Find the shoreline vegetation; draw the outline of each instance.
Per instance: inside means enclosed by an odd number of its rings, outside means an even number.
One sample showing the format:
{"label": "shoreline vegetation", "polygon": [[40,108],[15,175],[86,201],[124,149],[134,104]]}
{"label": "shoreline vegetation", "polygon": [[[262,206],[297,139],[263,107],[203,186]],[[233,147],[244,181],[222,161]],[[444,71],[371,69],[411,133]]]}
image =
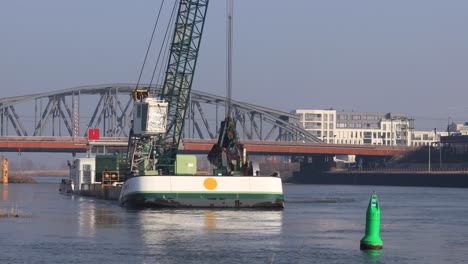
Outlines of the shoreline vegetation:
{"label": "shoreline vegetation", "polygon": [[69,172],[68,168],[64,170],[35,170],[13,171],[9,171],[9,175],[8,180],[9,183],[36,183],[38,182],[31,177],[68,177]]}
{"label": "shoreline vegetation", "polygon": [[58,169],[56,170],[24,170],[20,171],[16,170],[11,170],[9,171],[9,175],[10,177],[15,176],[29,177],[33,176],[42,177],[68,177],[69,173],[69,169]]}
{"label": "shoreline vegetation", "polygon": [[9,176],[8,181],[8,183],[38,183],[34,179],[28,176]]}

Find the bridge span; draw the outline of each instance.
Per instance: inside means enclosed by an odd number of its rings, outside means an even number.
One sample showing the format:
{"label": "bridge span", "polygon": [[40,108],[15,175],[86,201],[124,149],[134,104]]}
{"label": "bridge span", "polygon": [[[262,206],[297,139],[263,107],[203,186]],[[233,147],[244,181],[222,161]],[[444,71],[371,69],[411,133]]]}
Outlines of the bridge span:
{"label": "bridge span", "polygon": [[[400,155],[412,150],[412,148],[403,146],[361,145],[330,144],[307,142],[291,142],[261,141],[243,140],[242,142],[246,147],[250,154],[267,155],[277,155],[282,156],[324,154],[334,155],[339,154],[373,156],[393,156]],[[128,139],[124,137],[116,138],[109,137],[98,140],[89,140],[84,137],[50,137],[32,136],[28,137],[22,136],[8,136],[4,137],[0,137],[0,152],[47,152],[70,153],[86,153],[90,148],[99,147],[104,147],[126,149]],[[183,139],[183,152],[201,154],[208,153],[216,140],[192,139]]]}

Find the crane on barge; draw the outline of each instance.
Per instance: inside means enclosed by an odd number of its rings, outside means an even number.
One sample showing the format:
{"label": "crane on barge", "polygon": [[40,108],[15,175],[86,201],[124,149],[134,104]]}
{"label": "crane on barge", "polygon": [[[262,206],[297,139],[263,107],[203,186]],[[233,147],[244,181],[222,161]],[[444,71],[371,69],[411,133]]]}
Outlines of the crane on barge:
{"label": "crane on barge", "polygon": [[[133,96],[135,103],[133,126],[129,137],[128,158],[130,165],[130,175],[170,175],[175,173],[174,166],[178,149],[183,146],[181,139],[184,128],[184,121],[189,101],[193,78],[195,71],[209,0],[199,0],[195,1],[181,0],[179,4],[174,35],[173,36],[165,78],[160,99],[151,98],[149,87],[145,89],[134,89]],[[228,54],[227,103],[225,120],[221,122],[218,140],[208,155],[208,159],[215,168],[214,175],[252,175],[252,164],[248,161],[246,149],[239,141],[235,127],[235,122],[231,116],[232,56],[232,0],[228,0],[228,31],[227,36]]]}
{"label": "crane on barge", "polygon": [[[235,123],[230,115],[230,102],[226,107],[226,119],[222,122],[218,141],[208,155],[208,159],[215,166],[212,176],[196,175],[196,158],[177,155],[178,150],[181,146],[181,139],[184,128],[184,121],[189,102],[192,83],[205,21],[208,0],[180,0],[162,92],[158,99],[151,96],[149,89],[135,89],[133,96],[135,102],[133,112],[133,123],[129,138],[128,157],[129,172],[120,192],[119,200],[122,205],[133,207],[143,206],[168,207],[208,207],[255,208],[259,207],[284,208],[284,198],[281,177],[257,177],[258,173],[252,175],[252,167],[247,158],[246,150],[239,141],[235,129]],[[185,162],[186,167],[179,169],[180,164]],[[231,5],[233,0],[227,0]],[[189,168],[195,168],[195,172]]]}

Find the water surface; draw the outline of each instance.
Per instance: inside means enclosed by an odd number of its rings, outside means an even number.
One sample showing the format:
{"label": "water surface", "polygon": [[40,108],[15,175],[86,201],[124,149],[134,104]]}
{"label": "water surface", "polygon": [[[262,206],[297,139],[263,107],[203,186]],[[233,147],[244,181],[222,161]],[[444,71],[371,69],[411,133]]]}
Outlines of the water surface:
{"label": "water surface", "polygon": [[[468,262],[468,189],[438,188],[302,185],[285,184],[286,208],[282,211],[232,210],[129,210],[118,206],[116,202],[61,195],[57,192],[58,184],[18,184],[0,185],[0,210],[19,213],[20,217],[0,218],[0,263],[464,263]],[[380,252],[365,253],[359,250],[359,241],[364,234],[365,213],[369,197],[374,189],[379,195],[382,219],[381,236],[384,242],[384,249]]]}

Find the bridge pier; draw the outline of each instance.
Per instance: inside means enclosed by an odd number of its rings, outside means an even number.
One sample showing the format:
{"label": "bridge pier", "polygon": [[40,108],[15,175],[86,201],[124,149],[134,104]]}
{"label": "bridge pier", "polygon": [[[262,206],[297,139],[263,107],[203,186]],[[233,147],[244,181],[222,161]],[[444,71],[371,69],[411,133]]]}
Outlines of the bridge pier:
{"label": "bridge pier", "polygon": [[300,170],[293,175],[291,181],[305,183],[309,182],[320,183],[322,178],[327,176],[327,175],[351,171],[360,172],[364,169],[382,169],[386,167],[386,162],[392,157],[383,156],[355,155],[355,162],[349,163],[336,162],[334,159],[335,155],[327,154],[316,154],[314,155],[310,155],[294,158],[295,162],[300,162]]}
{"label": "bridge pier", "polygon": [[328,171],[335,166],[335,162],[333,160],[334,155],[326,154],[314,154],[316,155],[296,156],[291,159],[300,162],[300,168],[299,172],[295,173],[290,181],[297,182],[302,182],[302,179],[313,175],[319,173],[323,172]]}

